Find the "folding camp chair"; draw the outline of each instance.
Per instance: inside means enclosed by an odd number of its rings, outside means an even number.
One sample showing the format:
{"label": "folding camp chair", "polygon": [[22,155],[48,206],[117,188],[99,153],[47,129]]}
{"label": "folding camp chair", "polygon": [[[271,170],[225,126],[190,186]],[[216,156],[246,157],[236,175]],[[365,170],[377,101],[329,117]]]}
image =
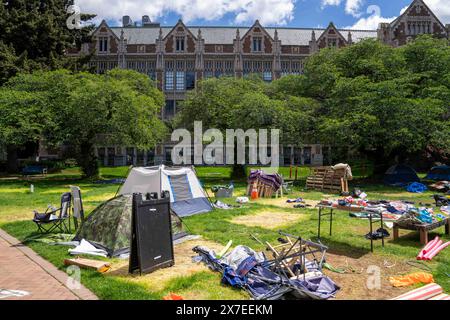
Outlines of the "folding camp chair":
{"label": "folding camp chair", "polygon": [[70,186],[71,193],[73,205],[72,208],[72,215],[73,217],[75,230],[78,230],[84,222],[84,212],[80,188],[76,186]]}
{"label": "folding camp chair", "polygon": [[[64,193],[61,198],[61,206],[59,209],[55,209],[49,206],[45,212],[41,213],[34,211],[34,215],[33,222],[35,222],[38,228],[38,232],[43,233],[50,233],[57,230],[63,233],[70,233],[70,219],[71,197],[71,193]],[[65,224],[69,220],[69,225]]]}

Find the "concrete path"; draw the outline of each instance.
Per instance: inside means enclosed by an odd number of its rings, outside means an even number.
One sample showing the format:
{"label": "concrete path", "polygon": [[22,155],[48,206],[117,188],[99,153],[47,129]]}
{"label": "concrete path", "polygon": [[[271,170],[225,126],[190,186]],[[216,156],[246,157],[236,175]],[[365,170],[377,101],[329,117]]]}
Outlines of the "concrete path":
{"label": "concrete path", "polygon": [[[16,239],[0,229],[0,301],[13,299],[28,300],[97,300],[98,298],[90,291],[81,285],[71,290],[66,284],[68,278],[67,274],[57,268],[50,263],[39,256],[31,249],[23,245]],[[26,291],[29,295],[10,297],[2,300],[2,293],[13,292],[10,290]]]}

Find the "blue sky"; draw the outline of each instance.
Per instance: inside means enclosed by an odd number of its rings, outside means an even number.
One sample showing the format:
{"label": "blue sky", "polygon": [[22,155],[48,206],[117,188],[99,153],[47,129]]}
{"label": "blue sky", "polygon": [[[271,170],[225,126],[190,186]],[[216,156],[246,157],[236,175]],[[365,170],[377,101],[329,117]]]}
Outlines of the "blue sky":
{"label": "blue sky", "polygon": [[[79,0],[75,2],[80,6],[82,12],[98,13],[98,20],[106,19],[110,25],[120,25],[120,20],[123,15],[128,14],[136,21],[140,21],[142,15],[146,14],[163,25],[174,25],[180,17],[189,25],[238,25],[249,26],[258,18],[264,25],[271,26],[302,27],[326,27],[331,20],[340,28],[349,27],[357,29],[376,29],[377,23],[390,21],[397,17],[413,0]],[[424,0],[444,23],[450,23],[450,0]]]}

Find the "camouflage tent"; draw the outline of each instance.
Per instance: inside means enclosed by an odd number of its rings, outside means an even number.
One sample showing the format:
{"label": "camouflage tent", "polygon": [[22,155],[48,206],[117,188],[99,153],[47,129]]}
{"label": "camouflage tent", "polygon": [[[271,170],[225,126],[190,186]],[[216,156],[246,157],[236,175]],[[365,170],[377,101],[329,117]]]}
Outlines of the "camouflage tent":
{"label": "camouflage tent", "polygon": [[[83,224],[76,237],[77,240],[85,239],[97,247],[106,250],[111,257],[118,256],[129,252],[131,233],[132,201],[132,195],[123,195],[112,199],[102,204],[94,210]],[[178,216],[172,215],[172,228],[174,237],[179,237],[182,232],[182,224]]]}

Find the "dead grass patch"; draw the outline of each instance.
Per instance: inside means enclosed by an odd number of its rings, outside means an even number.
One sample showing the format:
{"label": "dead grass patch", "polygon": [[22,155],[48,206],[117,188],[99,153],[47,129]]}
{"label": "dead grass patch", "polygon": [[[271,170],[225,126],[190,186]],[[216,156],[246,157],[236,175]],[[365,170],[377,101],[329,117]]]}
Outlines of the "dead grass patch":
{"label": "dead grass patch", "polygon": [[208,271],[208,268],[202,263],[194,263],[191,258],[197,255],[191,250],[197,246],[205,246],[217,252],[222,250],[223,246],[215,242],[199,239],[185,242],[174,246],[175,264],[173,267],[159,270],[148,275],[136,276],[128,274],[128,260],[113,263],[111,271],[105,275],[124,278],[128,281],[144,285],[146,287],[152,291],[159,291],[164,289],[171,280],[182,276],[185,277],[191,276],[196,273]]}
{"label": "dead grass patch", "polygon": [[[417,271],[402,261],[394,258],[377,256],[372,254],[367,254],[358,258],[354,258],[338,254],[327,253],[327,262],[337,268],[342,268],[348,265],[355,269],[356,273],[351,273],[341,274],[332,272],[328,270],[324,269],[324,273],[326,274],[342,288],[338,293],[336,299],[339,300],[384,300],[391,299],[411,290],[411,287],[401,288],[396,288],[392,286],[388,280],[390,277]],[[381,279],[380,288],[372,289],[368,289],[368,282],[369,278],[372,274],[367,273],[370,266],[375,266],[379,268]],[[386,265],[391,266],[389,269]]]}
{"label": "dead grass patch", "polygon": [[259,227],[269,229],[276,229],[290,225],[298,222],[306,217],[299,214],[273,210],[265,210],[257,213],[248,215],[235,217],[230,222],[235,224],[244,225],[248,227]]}

